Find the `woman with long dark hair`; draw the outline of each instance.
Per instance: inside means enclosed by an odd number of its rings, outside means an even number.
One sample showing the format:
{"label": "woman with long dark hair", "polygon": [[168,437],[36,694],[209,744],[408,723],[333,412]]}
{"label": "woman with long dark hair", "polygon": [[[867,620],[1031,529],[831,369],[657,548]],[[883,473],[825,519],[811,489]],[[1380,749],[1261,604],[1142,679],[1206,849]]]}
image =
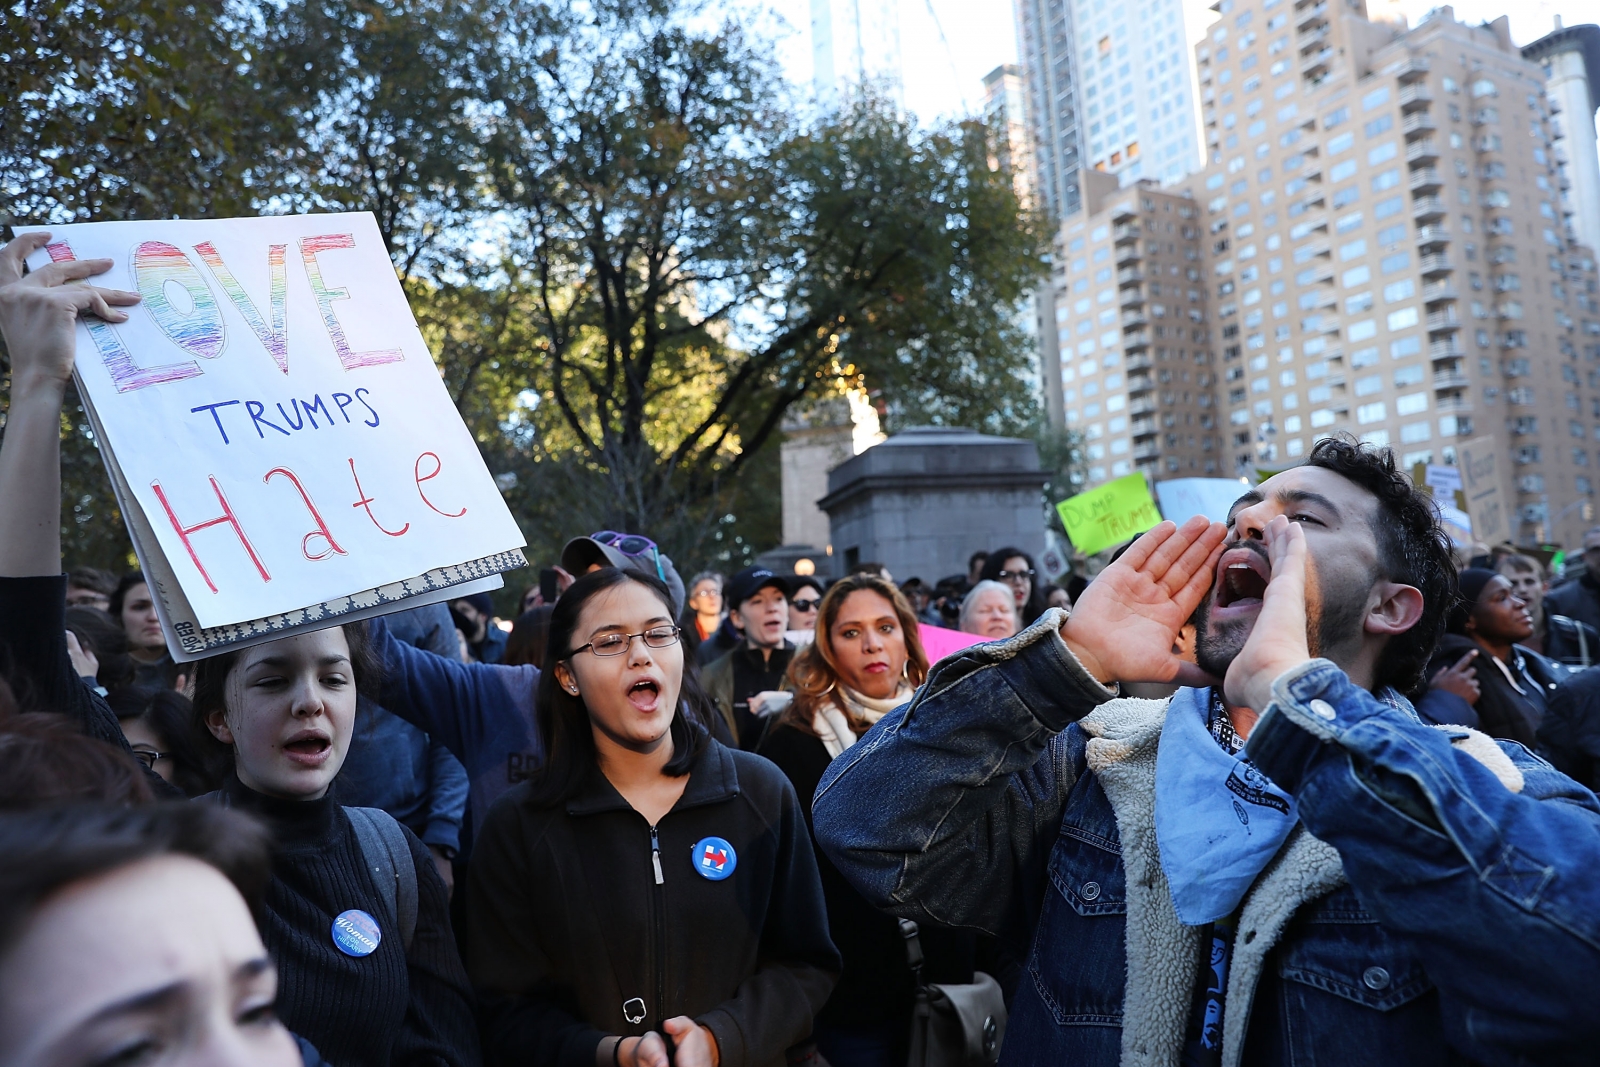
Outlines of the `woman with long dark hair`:
{"label": "woman with long dark hair", "polygon": [[486,1052],[491,1062],[579,1067],[735,1067],[785,1064],[786,1051],[806,1040],[840,964],[827,930],[816,864],[794,790],[768,761],[726,747],[710,736],[706,725],[716,713],[689,670],[665,583],[640,572],[603,568],[580,577],[556,603],[538,696],[546,759],[536,775],[496,801],[480,833],[467,886],[466,964],[483,1003]]}
{"label": "woman with long dark hair", "polygon": [[[796,697],[765,737],[758,752],[776,763],[803,798],[808,827],[812,798],[826,767],[890,710],[910,700],[929,670],[913,610],[892,584],[877,576],[856,574],[836,582],[820,601],[814,641],[797,652],[789,668],[789,680]],[[817,1018],[815,1032],[819,1050],[833,1067],[896,1067],[905,1063],[915,987],[898,921],[868,905],[819,850],[818,858],[831,933],[844,958],[839,985]],[[924,974],[930,981],[971,982],[973,937],[928,929],[921,937],[928,956]]]}
{"label": "woman with long dark hair", "polygon": [[1040,588],[1033,558],[1020,548],[1007,546],[990,553],[981,572],[981,580],[996,581],[1006,585],[1012,592],[1018,617],[1018,631],[1033,623],[1045,612],[1048,604]]}

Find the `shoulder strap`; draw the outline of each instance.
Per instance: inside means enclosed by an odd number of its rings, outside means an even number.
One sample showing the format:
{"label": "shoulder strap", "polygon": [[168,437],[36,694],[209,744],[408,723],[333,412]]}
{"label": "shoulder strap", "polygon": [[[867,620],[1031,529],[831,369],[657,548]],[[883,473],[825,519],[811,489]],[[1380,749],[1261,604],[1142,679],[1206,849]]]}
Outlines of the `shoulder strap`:
{"label": "shoulder strap", "polygon": [[345,807],[359,842],[365,864],[384,903],[388,918],[400,930],[404,947],[409,950],[414,936],[418,907],[418,882],[414,859],[402,827],[392,816],[380,809],[361,807]]}

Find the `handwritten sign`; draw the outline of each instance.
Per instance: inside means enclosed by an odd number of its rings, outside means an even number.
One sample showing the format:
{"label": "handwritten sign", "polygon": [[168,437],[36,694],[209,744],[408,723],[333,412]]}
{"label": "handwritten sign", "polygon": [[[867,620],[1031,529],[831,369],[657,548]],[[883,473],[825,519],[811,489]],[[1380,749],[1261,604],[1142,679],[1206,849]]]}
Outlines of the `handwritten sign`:
{"label": "handwritten sign", "polygon": [[139,557],[153,585],[170,646],[181,660],[310,628],[501,584],[499,572],[522,565],[522,537],[450,399],[410,311],[372,216],[364,213],[226,220],[101,223],[52,226],[52,242],[29,259],[35,269],[51,261],[111,257],[116,265],[94,284],[137,291],[144,299],[123,325],[87,319],[79,330],[76,376]]}
{"label": "handwritten sign", "polygon": [[1457,447],[1457,464],[1461,478],[1461,491],[1465,498],[1465,509],[1470,517],[1472,534],[1476,540],[1492,545],[1510,539],[1509,519],[1501,490],[1501,469],[1504,459],[1491,437],[1479,437]]}
{"label": "handwritten sign", "polygon": [[1143,474],[1135,473],[1112,481],[1095,489],[1071,497],[1056,506],[1074,548],[1085,555],[1092,555],[1137,536],[1160,523],[1163,519],[1151,495]]}

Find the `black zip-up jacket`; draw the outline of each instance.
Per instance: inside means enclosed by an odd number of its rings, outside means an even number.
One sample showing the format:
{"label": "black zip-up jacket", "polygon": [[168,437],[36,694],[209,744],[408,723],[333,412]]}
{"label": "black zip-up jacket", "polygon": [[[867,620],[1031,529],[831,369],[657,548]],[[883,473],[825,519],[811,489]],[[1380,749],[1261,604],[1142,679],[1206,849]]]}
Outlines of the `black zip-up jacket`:
{"label": "black zip-up jacket", "polygon": [[[722,1067],[766,1067],[785,1064],[785,1050],[809,1037],[813,1017],[827,999],[842,964],[829,934],[816,860],[798,801],[789,781],[768,761],[709,739],[678,802],[653,829],[594,766],[579,794],[561,805],[534,807],[525,782],[494,803],[479,837],[467,887],[466,956],[468,971],[482,998],[485,1053],[490,1063],[594,1067],[597,1045],[606,1035],[660,1032],[664,1020],[685,1014],[710,1029],[718,1042]],[[733,847],[733,874],[713,881],[695,869],[695,845],[718,837]]]}

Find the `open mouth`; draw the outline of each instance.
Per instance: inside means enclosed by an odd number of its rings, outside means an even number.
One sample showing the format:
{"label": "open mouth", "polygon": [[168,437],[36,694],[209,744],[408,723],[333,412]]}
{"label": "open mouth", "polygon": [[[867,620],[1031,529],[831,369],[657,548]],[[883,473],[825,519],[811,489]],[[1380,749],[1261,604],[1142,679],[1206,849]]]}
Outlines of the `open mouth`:
{"label": "open mouth", "polygon": [[642,679],[630,686],[627,692],[627,699],[639,710],[648,712],[655,710],[659,703],[660,691],[659,683],[652,679]]}
{"label": "open mouth", "polygon": [[1236,548],[1225,553],[1219,561],[1215,586],[1214,609],[1232,609],[1242,612],[1260,608],[1271,573],[1267,561],[1252,548]]}
{"label": "open mouth", "polygon": [[297,762],[309,765],[317,765],[324,761],[331,749],[331,739],[324,735],[316,733],[306,733],[297,736],[285,743],[283,747],[286,754]]}

